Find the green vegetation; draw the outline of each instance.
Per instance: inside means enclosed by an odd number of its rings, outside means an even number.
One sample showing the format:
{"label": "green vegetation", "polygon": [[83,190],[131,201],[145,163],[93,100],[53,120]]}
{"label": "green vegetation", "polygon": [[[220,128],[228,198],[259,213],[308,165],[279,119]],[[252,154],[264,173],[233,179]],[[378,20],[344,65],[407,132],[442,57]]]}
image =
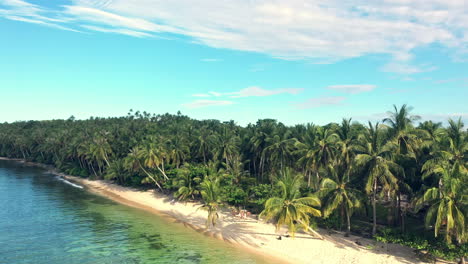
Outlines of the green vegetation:
{"label": "green vegetation", "polygon": [[[271,119],[265,119],[242,128],[232,121],[224,122],[213,120],[197,121],[182,115],[157,115],[131,111],[126,117],[57,120],[20,122],[0,124],[0,156],[23,159],[54,165],[65,173],[95,179],[108,179],[122,185],[154,188],[182,200],[200,200],[208,213],[207,226],[215,226],[220,205],[229,205],[244,208],[273,222],[278,226],[287,225],[292,234],[298,229],[314,232],[310,227],[316,224],[341,228],[346,221],[347,233],[352,231],[364,235],[373,235],[388,242],[396,242],[427,250],[438,256],[452,258],[466,256],[468,196],[468,136],[461,120],[450,120],[447,127],[428,121],[417,124],[418,116],[411,115],[411,108],[404,105],[399,108],[395,107],[382,122],[364,125],[345,118],[341,124],[333,123],[322,126],[311,124],[288,126]],[[391,233],[385,231],[391,227]]]}

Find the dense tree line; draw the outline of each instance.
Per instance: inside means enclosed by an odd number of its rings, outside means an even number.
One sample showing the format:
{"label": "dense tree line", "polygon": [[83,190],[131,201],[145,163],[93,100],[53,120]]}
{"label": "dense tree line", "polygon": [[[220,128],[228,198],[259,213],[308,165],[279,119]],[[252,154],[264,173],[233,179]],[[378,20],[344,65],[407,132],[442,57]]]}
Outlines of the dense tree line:
{"label": "dense tree line", "polygon": [[468,136],[461,120],[448,120],[448,126],[428,121],[418,123],[418,116],[410,115],[411,108],[404,105],[399,108],[395,107],[382,122],[363,124],[344,118],[341,124],[333,123],[322,126],[311,124],[287,126],[272,119],[264,119],[241,128],[234,121],[222,122],[215,120],[195,120],[183,115],[157,115],[131,110],[126,117],[76,120],[72,117],[66,120],[16,122],[0,124],[0,156],[24,159],[53,165],[66,173],[83,177],[112,180],[122,185],[154,187],[163,192],[172,193],[180,200],[201,199],[209,213],[208,224],[216,224],[218,206],[222,204],[245,208],[280,225],[287,224],[292,233],[298,228],[309,230],[312,223],[326,224],[328,219],[335,219],[351,233],[353,219],[371,220],[369,233],[376,235],[387,226],[403,234],[407,232],[407,220],[419,221],[436,236],[442,236],[446,244],[462,246],[462,254],[466,254],[468,199],[467,177],[468,149]]}

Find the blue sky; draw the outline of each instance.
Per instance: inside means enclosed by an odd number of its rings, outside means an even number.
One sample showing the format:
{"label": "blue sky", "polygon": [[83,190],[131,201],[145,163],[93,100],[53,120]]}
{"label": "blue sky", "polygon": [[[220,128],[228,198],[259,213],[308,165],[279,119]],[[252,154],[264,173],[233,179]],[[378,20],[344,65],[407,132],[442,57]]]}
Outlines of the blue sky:
{"label": "blue sky", "polygon": [[152,113],[181,112],[198,119],[234,120],[243,125],[261,118],[273,118],[288,124],[312,122],[322,124],[348,117],[361,121],[382,119],[393,104],[400,105],[406,103],[414,107],[413,113],[437,121],[460,117],[468,122],[468,7],[463,0],[443,0],[329,1],[259,1],[198,0],[196,5],[187,0],[160,1],[156,0],[86,0],[66,1],[0,0],[0,89],[2,96],[0,107],[0,122],[22,120],[67,118],[72,115],[78,118],[117,116],[125,115],[129,109],[144,110]]}

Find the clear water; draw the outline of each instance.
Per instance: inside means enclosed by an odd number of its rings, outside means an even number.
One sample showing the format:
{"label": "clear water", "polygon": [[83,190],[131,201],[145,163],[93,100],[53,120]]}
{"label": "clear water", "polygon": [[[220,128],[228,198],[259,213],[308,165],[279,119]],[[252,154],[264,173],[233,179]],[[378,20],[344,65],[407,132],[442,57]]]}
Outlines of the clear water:
{"label": "clear water", "polygon": [[35,263],[33,264],[52,263],[82,264],[89,263],[268,263],[259,256],[248,253],[219,240],[207,237],[183,226],[151,213],[119,204],[63,182],[41,168],[26,166],[16,162],[0,160],[0,263],[12,264]]}

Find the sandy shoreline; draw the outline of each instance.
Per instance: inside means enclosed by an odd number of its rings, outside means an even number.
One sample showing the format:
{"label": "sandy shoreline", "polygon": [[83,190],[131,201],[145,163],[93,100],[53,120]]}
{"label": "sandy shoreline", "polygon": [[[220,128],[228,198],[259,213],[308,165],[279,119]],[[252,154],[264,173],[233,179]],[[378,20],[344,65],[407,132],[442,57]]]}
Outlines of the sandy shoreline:
{"label": "sandy shoreline", "polygon": [[205,234],[224,240],[264,256],[273,263],[397,263],[422,263],[411,248],[393,244],[385,245],[369,239],[353,236],[347,238],[340,234],[328,235],[321,231],[326,240],[320,240],[306,234],[298,233],[294,239],[285,237],[281,240],[276,239],[277,235],[273,225],[264,223],[251,218],[241,219],[226,212],[221,213],[218,226],[209,230],[205,229],[206,211],[198,210],[200,204],[194,203],[172,202],[172,197],[158,193],[152,190],[144,191],[116,185],[106,181],[84,179],[59,173],[49,166],[35,163],[25,162],[25,164],[43,167],[60,176],[84,186],[90,191],[107,197],[121,203],[171,217],[187,226]]}

